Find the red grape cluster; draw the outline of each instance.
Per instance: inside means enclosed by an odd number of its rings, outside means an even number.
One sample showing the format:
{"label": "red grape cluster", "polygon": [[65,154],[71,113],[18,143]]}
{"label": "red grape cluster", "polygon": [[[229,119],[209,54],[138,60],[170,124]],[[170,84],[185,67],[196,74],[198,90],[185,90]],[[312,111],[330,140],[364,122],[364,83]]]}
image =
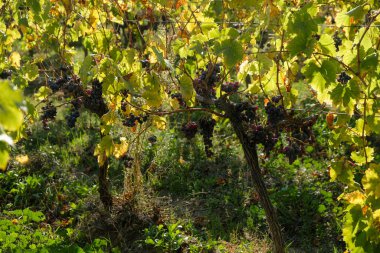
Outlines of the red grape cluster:
{"label": "red grape cluster", "polygon": [[286,113],[285,109],[282,105],[278,105],[278,106],[271,102],[268,102],[266,106],[265,105],[265,110],[267,114],[267,121],[269,125],[275,125],[279,123],[281,121],[285,119]]}
{"label": "red grape cluster", "polygon": [[223,91],[227,93],[236,93],[238,90],[240,86],[240,83],[238,82],[230,82],[222,84],[221,89]]}
{"label": "red grape cluster", "polygon": [[283,148],[283,152],[288,159],[290,164],[292,164],[297,158],[298,157],[303,153],[303,150],[301,146],[294,142],[292,143],[291,143],[287,146]]}
{"label": "red grape cluster", "polygon": [[198,126],[196,122],[192,121],[187,123],[182,126],[181,130],[186,138],[189,139],[189,140],[194,138],[198,130]]}
{"label": "red grape cluster", "polygon": [[207,69],[202,71],[198,78],[194,79],[193,84],[195,90],[197,94],[203,97],[208,98],[215,98],[216,92],[215,93],[215,88],[217,83],[220,79],[219,72],[220,74],[220,64],[213,64],[209,63],[207,66]]}
{"label": "red grape cluster", "polygon": [[49,129],[48,124],[49,120],[54,120],[56,116],[57,112],[57,110],[55,106],[50,102],[43,107],[42,106],[43,113],[40,118],[42,120],[43,126],[44,129],[47,130]]}
{"label": "red grape cluster", "polygon": [[185,108],[187,107],[186,103],[183,98],[181,93],[173,93],[172,95],[171,93],[171,98],[174,99],[176,99],[178,102],[180,106],[180,107]]}
{"label": "red grape cluster", "polygon": [[209,117],[208,118],[204,118],[200,119],[199,124],[200,130],[201,136],[202,134],[205,150],[205,152],[207,157],[211,157],[213,155],[212,148],[212,139],[214,128],[216,124],[216,122],[213,118]]}
{"label": "red grape cluster", "polygon": [[123,125],[129,127],[134,127],[138,124],[137,123],[141,124],[147,121],[148,120],[148,116],[147,115],[141,116],[135,115],[132,113],[130,114],[129,114],[127,118],[123,120]]}

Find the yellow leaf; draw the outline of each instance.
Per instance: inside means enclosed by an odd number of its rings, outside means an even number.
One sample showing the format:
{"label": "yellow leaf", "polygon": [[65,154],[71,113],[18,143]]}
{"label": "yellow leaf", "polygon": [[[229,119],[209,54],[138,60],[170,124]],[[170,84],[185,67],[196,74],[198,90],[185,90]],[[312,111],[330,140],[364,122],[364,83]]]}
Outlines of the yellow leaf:
{"label": "yellow leaf", "polygon": [[128,151],[129,144],[128,144],[126,139],[125,137],[121,137],[120,139],[121,143],[119,144],[114,144],[114,150],[113,155],[117,158],[119,159],[121,157]]}
{"label": "yellow leaf", "polygon": [[13,51],[9,57],[9,60],[12,66],[17,67],[15,68],[20,68],[21,57],[19,53],[15,51],[14,53]]}
{"label": "yellow leaf", "polygon": [[96,10],[91,10],[91,13],[90,13],[88,21],[92,28],[96,28],[96,25],[99,19],[99,16]]}
{"label": "yellow leaf", "polygon": [[153,124],[158,128],[156,129],[164,130],[166,127],[166,119],[164,117],[154,116],[153,117]]}
{"label": "yellow leaf", "polygon": [[29,163],[29,159],[28,155],[19,155],[15,157],[15,160],[21,164],[24,165],[28,163]]}
{"label": "yellow leaf", "polygon": [[355,191],[350,193],[345,194],[343,198],[351,204],[356,204],[363,205],[366,198],[364,194],[359,191]]}

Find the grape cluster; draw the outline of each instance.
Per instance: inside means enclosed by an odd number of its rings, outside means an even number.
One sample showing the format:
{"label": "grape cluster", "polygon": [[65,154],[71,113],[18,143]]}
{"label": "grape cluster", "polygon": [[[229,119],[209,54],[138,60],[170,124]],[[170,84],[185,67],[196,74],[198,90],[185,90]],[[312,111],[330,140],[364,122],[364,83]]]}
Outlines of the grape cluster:
{"label": "grape cluster", "polygon": [[49,79],[47,83],[48,83],[48,87],[54,92],[56,92],[61,89],[66,82],[67,82],[67,78],[66,77],[62,77],[62,78],[57,79],[59,80],[54,81],[51,79]]}
{"label": "grape cluster", "polygon": [[211,118],[204,118],[200,119],[199,123],[200,131],[201,135],[202,135],[205,148],[205,152],[207,157],[211,157],[213,155],[212,148],[212,139],[214,128],[216,124],[216,122],[213,118],[209,117]]}
{"label": "grape cluster", "polygon": [[271,127],[264,127],[261,125],[252,125],[250,129],[248,131],[247,130],[248,136],[253,145],[258,144],[262,144],[264,147],[264,151],[267,157],[268,156],[269,156],[270,151],[273,149],[278,140],[278,133],[271,131]]}
{"label": "grape cluster", "polygon": [[[66,96],[74,97],[75,98],[83,96],[84,94],[83,88],[81,83],[78,77],[76,76],[71,76],[73,77],[59,79],[55,84],[58,87],[62,88]],[[60,84],[60,82],[63,82],[63,85]]]}
{"label": "grape cluster", "polygon": [[282,97],[283,96],[279,95],[277,96],[273,96],[271,99],[272,102],[275,103],[279,103],[281,101]]}
{"label": "grape cluster", "polygon": [[178,102],[180,106],[181,107],[185,108],[187,107],[186,103],[183,98],[181,93],[173,93],[175,94],[171,94],[171,98],[174,99],[176,99]]}
{"label": "grape cluster", "polygon": [[216,84],[220,79],[219,72],[220,74],[220,64],[213,64],[209,63],[207,66],[207,69],[202,71],[198,78],[194,78],[193,85],[195,90],[197,94],[203,97],[210,98],[215,98],[216,92],[215,93],[215,88]]}
{"label": "grape cluster", "polygon": [[335,32],[333,36],[334,43],[337,53],[339,50],[339,46],[343,45],[342,44],[342,39],[338,36],[338,32]]}
{"label": "grape cluster", "polygon": [[71,108],[70,112],[67,116],[66,114],[66,122],[68,127],[71,128],[75,127],[75,124],[77,119],[80,115],[79,110],[74,108],[75,107]]}
{"label": "grape cluster", "polygon": [[42,120],[50,120],[55,119],[57,113],[57,109],[51,102],[49,103],[43,107],[42,106],[43,114],[40,118]]}
{"label": "grape cluster", "polygon": [[290,143],[288,146],[284,147],[282,152],[283,152],[288,159],[290,164],[291,164],[299,157],[302,152],[302,147],[295,143]]}
{"label": "grape cluster", "polygon": [[321,36],[318,34],[313,34],[312,37],[318,41],[320,40]]}
{"label": "grape cluster", "polygon": [[348,82],[351,78],[345,71],[344,71],[340,73],[337,79],[338,82],[342,84],[347,84]]}
{"label": "grape cluster", "polygon": [[0,72],[0,79],[5,79],[9,78],[12,74],[12,71],[10,70],[2,70],[4,71]]}
{"label": "grape cluster", "polygon": [[186,138],[190,140],[190,139],[194,138],[198,130],[198,126],[196,122],[192,121],[187,123],[182,126],[181,130]]}
{"label": "grape cluster", "polygon": [[240,86],[240,83],[238,82],[230,82],[222,84],[221,89],[223,91],[227,93],[236,93],[238,90]]}
{"label": "grape cluster", "polygon": [[148,120],[148,116],[147,115],[141,116],[134,115],[132,112],[131,114],[129,114],[127,118],[123,120],[123,125],[129,127],[134,127],[138,124],[137,123],[141,124],[147,121]]}
{"label": "grape cluster", "polygon": [[148,141],[152,144],[156,143],[157,141],[157,137],[154,135],[150,135],[152,136],[148,137]]}
{"label": "grape cluster", "polygon": [[84,100],[83,101],[84,107],[91,111],[91,112],[95,113],[100,116],[104,115],[107,111],[108,111],[107,106],[102,97],[102,83],[100,83],[97,79],[92,82],[92,90],[87,90],[84,96]]}
{"label": "grape cluster", "polygon": [[140,62],[142,66],[142,68],[146,68],[145,69],[149,68],[150,64],[149,60],[147,59],[142,59],[144,60],[140,60]]}
{"label": "grape cluster", "polygon": [[240,119],[247,122],[251,122],[255,120],[256,118],[256,111],[258,110],[258,106],[252,104],[248,102],[240,102],[242,103],[237,103],[235,106],[235,110],[240,117]]}
{"label": "grape cluster", "polygon": [[43,107],[42,106],[43,113],[40,118],[41,119],[43,124],[43,128],[46,130],[50,129],[49,128],[48,124],[49,120],[54,120],[56,116],[57,112],[57,110],[55,106],[51,104],[51,102],[49,103]]}
{"label": "grape cluster", "polygon": [[286,112],[283,106],[281,105],[277,106],[271,102],[268,102],[266,106],[265,105],[265,110],[267,114],[267,121],[269,125],[275,125],[281,121],[284,120],[286,113]]}

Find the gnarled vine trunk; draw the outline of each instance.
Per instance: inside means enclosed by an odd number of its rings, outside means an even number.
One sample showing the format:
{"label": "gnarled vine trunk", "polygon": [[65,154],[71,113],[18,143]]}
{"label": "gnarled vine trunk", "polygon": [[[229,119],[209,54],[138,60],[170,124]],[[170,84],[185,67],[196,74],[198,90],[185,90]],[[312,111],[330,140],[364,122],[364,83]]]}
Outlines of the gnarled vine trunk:
{"label": "gnarled vine trunk", "polygon": [[272,238],[274,246],[274,253],[285,253],[285,247],[284,240],[282,235],[281,228],[278,221],[276,211],[271,202],[263,179],[261,173],[259,165],[257,152],[256,145],[252,145],[249,141],[248,137],[246,134],[239,117],[236,113],[232,105],[225,101],[224,103],[220,104],[221,108],[226,112],[226,116],[229,118],[234,130],[240,141],[243,148],[246,160],[253,173],[253,183],[259,195],[260,202],[264,209]]}

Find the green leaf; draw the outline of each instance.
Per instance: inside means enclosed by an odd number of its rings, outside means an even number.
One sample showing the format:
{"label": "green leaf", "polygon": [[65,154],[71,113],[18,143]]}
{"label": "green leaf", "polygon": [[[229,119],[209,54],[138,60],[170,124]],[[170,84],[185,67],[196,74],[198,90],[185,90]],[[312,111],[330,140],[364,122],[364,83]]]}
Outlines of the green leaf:
{"label": "green leaf", "polygon": [[193,83],[192,82],[191,78],[186,75],[183,75],[180,79],[179,84],[180,82],[180,86],[182,97],[183,97],[185,101],[187,101],[191,99],[194,93]]}
{"label": "green leaf", "polygon": [[365,174],[362,180],[362,183],[367,195],[375,197],[377,199],[379,199],[380,197],[380,165],[376,164],[371,164],[370,168],[365,171]]}
{"label": "green leaf", "polygon": [[244,50],[240,43],[235,40],[227,39],[229,40],[226,40],[222,41],[220,51],[223,54],[224,58],[224,62],[227,67],[230,68],[234,66],[243,59]]}
{"label": "green leaf", "polygon": [[333,38],[329,35],[327,34],[322,34],[318,42],[321,47],[323,53],[330,55],[334,55],[335,53],[335,46]]}
{"label": "green leaf", "polygon": [[163,98],[162,97],[161,88],[160,84],[159,77],[157,74],[153,73],[153,74],[145,76],[144,80],[145,86],[145,90],[142,95],[146,100],[148,105],[152,107],[159,107],[162,103]]}
{"label": "green leaf", "polygon": [[351,159],[357,163],[358,165],[362,165],[370,162],[374,159],[374,149],[370,147],[365,147],[365,152],[361,149],[360,151],[356,152],[352,152],[351,155]]}
{"label": "green leaf", "polygon": [[0,124],[4,129],[11,131],[16,131],[21,125],[23,121],[23,114],[19,109],[18,105],[22,100],[21,92],[16,90],[12,90],[10,86],[8,81],[0,80]]}
{"label": "green leaf", "polygon": [[348,15],[349,17],[353,17],[358,20],[359,19],[363,18],[364,16],[368,11],[367,12],[364,8],[365,4],[357,6],[356,7],[346,12],[345,15]]}
{"label": "green leaf", "polygon": [[299,54],[300,53],[305,53],[306,55],[310,55],[312,52],[314,48],[314,46],[316,42],[311,36],[306,36],[306,34],[302,34],[302,33],[292,39],[288,44],[287,48],[290,52],[291,56],[294,56]]}
{"label": "green leaf", "polygon": [[337,180],[344,183],[348,185],[352,185],[354,184],[354,180],[353,169],[347,161],[343,159],[341,159],[341,160],[333,162],[332,162],[329,173],[331,178],[331,181],[335,181]]}
{"label": "green leaf", "polygon": [[31,8],[34,13],[34,14],[38,15],[41,11],[41,7],[40,2],[39,0],[27,0],[27,5]]}
{"label": "green leaf", "polygon": [[89,55],[85,57],[80,68],[79,73],[80,78],[83,83],[86,84],[92,79],[91,73],[90,72],[93,62],[92,56]]}
{"label": "green leaf", "polygon": [[22,69],[23,77],[28,81],[32,81],[36,79],[39,75],[39,70],[37,66],[38,65],[32,64],[25,64],[23,68]]}
{"label": "green leaf", "polygon": [[361,69],[369,71],[376,70],[378,65],[379,65],[378,53],[377,52],[374,48],[373,51],[371,50],[372,49],[368,50],[373,52],[368,52],[370,53],[366,55],[361,64]]}

